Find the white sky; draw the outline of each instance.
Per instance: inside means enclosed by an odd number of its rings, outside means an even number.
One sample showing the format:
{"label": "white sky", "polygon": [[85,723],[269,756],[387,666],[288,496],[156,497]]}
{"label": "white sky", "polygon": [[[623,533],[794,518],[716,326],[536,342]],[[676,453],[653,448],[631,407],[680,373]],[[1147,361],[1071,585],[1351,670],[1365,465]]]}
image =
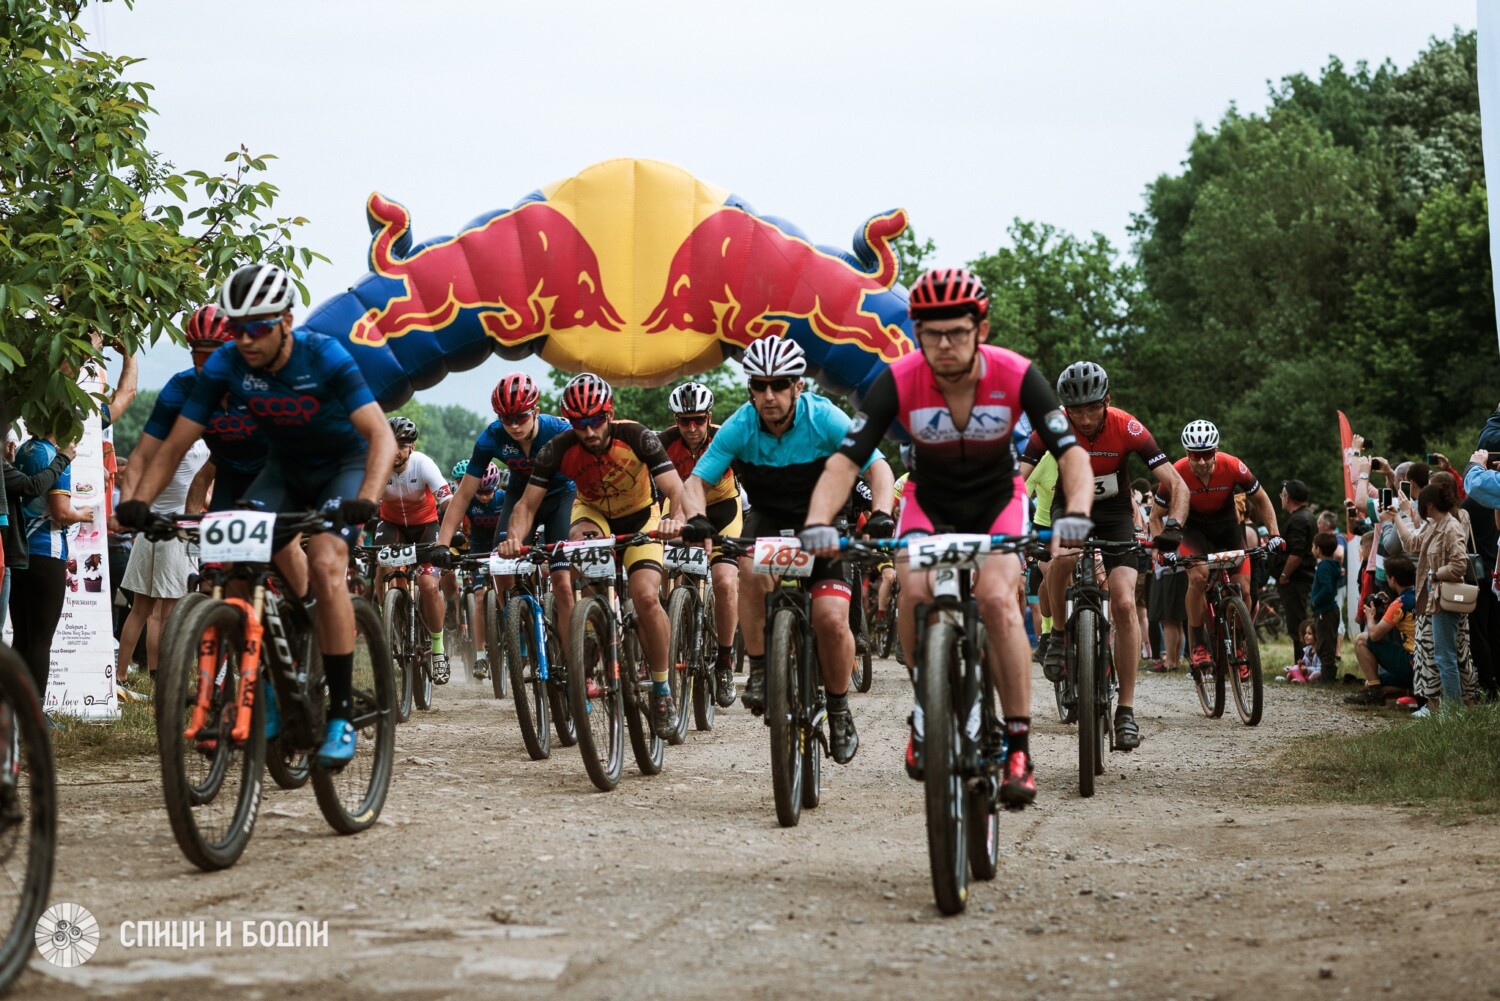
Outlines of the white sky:
{"label": "white sky", "polygon": [[[282,189],[276,212],[310,217],[298,240],[332,259],[308,274],[315,304],[349,286],[366,271],[365,197],[376,188],[411,209],[416,240],[452,233],[466,221],[603,159],[633,155],[668,160],[801,227],[815,242],[845,247],[867,216],[897,205],[907,208],[918,236],[936,240],[941,262],[960,263],[1000,247],[1012,217],[1040,220],[1081,235],[1097,230],[1125,250],[1127,225],[1151,179],[1179,168],[1196,121],[1211,127],[1233,101],[1245,112],[1264,109],[1268,82],[1299,71],[1315,76],[1330,56],[1406,66],[1430,39],[1476,24],[1475,0],[1166,0],[937,3],[764,1],[733,5],[696,2],[395,2],[139,0],[133,11],[118,3],[88,7],[83,22],[104,50],[145,58],[134,72],[156,87],[149,143],[178,168],[212,170],[238,145],[279,156],[268,177]],[[512,365],[497,358],[418,396],[430,403],[460,402],[482,413],[494,380]],[[155,389],[188,361],[185,349],[158,346],[143,358],[142,386]]]}

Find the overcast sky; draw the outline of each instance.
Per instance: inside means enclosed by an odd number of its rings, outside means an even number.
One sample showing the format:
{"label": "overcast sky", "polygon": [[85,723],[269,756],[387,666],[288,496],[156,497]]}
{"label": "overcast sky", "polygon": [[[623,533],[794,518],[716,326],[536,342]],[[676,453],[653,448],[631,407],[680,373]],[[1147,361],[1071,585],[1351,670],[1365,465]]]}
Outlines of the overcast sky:
{"label": "overcast sky", "polygon": [[[668,160],[802,227],[815,242],[845,247],[866,217],[897,205],[907,209],[918,236],[935,240],[942,263],[960,263],[1000,247],[1013,217],[1040,220],[1078,234],[1100,231],[1123,250],[1145,186],[1160,173],[1178,171],[1196,121],[1211,127],[1232,102],[1247,113],[1265,108],[1268,82],[1299,71],[1315,75],[1330,57],[1407,65],[1429,40],[1475,24],[1475,0],[1140,0],[1123,2],[822,3],[769,0],[735,6],[694,2],[395,2],[139,0],[133,10],[115,2],[88,7],[83,20],[98,48],[145,59],[133,72],[156,87],[149,143],[180,169],[211,170],[238,145],[278,156],[269,177],[282,191],[277,213],[309,217],[298,239],[331,258],[308,274],[315,304],[347,287],[366,271],[365,197],[376,188],[410,208],[416,240],[452,233],[466,221],[601,160],[625,155]],[[497,358],[418,397],[485,410],[489,387],[510,365]],[[146,353],[141,385],[155,389],[188,361],[185,349],[167,346]]]}

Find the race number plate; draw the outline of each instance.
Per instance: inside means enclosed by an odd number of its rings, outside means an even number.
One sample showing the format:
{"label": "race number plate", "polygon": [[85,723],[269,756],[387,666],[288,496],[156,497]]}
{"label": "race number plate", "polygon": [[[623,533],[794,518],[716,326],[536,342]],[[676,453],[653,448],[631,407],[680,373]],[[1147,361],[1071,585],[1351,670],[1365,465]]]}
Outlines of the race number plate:
{"label": "race number plate", "polygon": [[804,578],[811,575],[814,558],[811,553],[802,550],[799,539],[792,537],[764,537],[756,539],[753,557],[753,572],[795,578]]}
{"label": "race number plate", "polygon": [[1119,494],[1119,474],[1112,473],[1107,475],[1094,477],[1094,499],[1099,500],[1113,498]]}
{"label": "race number plate", "polygon": [[380,567],[387,568],[400,568],[415,565],[417,561],[415,544],[404,546],[389,546],[381,548],[377,554],[377,562]]}
{"label": "race number plate", "polygon": [[589,580],[613,580],[616,572],[613,539],[595,539],[568,543],[564,547],[564,551],[573,567]]}
{"label": "race number plate", "polygon": [[276,514],[256,511],[224,511],[204,515],[199,527],[199,542],[202,559],[206,562],[224,563],[237,562],[269,562],[272,557],[272,540]]}
{"label": "race number plate", "polygon": [[539,567],[529,559],[508,559],[492,554],[489,558],[488,571],[493,575],[500,576],[529,575],[535,572]]}
{"label": "race number plate", "polygon": [[910,568],[914,570],[923,570],[937,567],[958,568],[979,568],[990,550],[990,537],[986,535],[968,534],[943,534],[928,536],[912,540],[907,549]]}
{"label": "race number plate", "polygon": [[708,574],[708,555],[705,549],[695,546],[667,544],[664,559],[667,570],[678,571],[697,576],[704,576]]}
{"label": "race number plate", "polygon": [[1210,570],[1237,570],[1244,561],[1247,553],[1243,550],[1234,550],[1208,554],[1205,563]]}

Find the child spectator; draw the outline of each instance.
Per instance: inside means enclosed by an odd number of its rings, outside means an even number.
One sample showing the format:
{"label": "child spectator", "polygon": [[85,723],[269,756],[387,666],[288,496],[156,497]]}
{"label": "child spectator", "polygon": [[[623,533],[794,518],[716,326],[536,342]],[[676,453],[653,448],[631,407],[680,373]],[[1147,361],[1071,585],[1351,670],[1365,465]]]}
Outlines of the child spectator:
{"label": "child spectator", "polygon": [[1356,660],[1365,679],[1365,686],[1360,692],[1345,698],[1345,702],[1355,705],[1383,705],[1387,697],[1406,694],[1413,686],[1413,660],[1416,630],[1416,567],[1406,555],[1387,558],[1385,566],[1388,583],[1398,593],[1386,603],[1380,600],[1381,591],[1372,596],[1365,609],[1367,628],[1355,639]]}
{"label": "child spectator", "polygon": [[1337,680],[1339,669],[1337,654],[1339,621],[1338,586],[1342,571],[1337,555],[1337,538],[1332,532],[1323,531],[1314,535],[1312,547],[1318,559],[1309,600],[1309,609],[1316,625],[1317,649],[1322,668],[1322,682],[1326,684]]}
{"label": "child spectator", "polygon": [[1283,679],[1295,683],[1317,683],[1321,676],[1321,664],[1317,651],[1315,624],[1311,619],[1302,623],[1298,633],[1301,639],[1300,648],[1300,655],[1297,663],[1287,668]]}

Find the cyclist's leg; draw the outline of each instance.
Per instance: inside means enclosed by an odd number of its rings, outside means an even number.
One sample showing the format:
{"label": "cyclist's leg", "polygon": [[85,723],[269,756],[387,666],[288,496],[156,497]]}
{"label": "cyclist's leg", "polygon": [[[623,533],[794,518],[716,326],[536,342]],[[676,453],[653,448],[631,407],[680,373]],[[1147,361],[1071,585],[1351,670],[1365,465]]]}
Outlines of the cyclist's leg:
{"label": "cyclist's leg", "polygon": [[[816,637],[823,681],[830,696],[847,693],[853,670],[855,644],[849,624],[849,605],[852,595],[850,587],[844,578],[843,561],[828,561],[816,560],[812,575],[812,627]],[[818,562],[827,562],[825,567],[817,567]]]}
{"label": "cyclist's leg", "polygon": [[1135,608],[1135,585],[1138,571],[1134,562],[1128,562],[1114,567],[1108,571],[1108,588],[1110,593],[1111,627],[1114,632],[1113,650],[1115,667],[1120,683],[1119,706],[1132,707],[1139,657],[1140,633]]}
{"label": "cyclist's leg", "polygon": [[[559,551],[550,565],[551,583],[556,620],[560,635],[567,635],[574,603],[571,571],[567,560]],[[549,542],[561,541],[568,538],[572,508],[575,495],[571,492],[565,492],[554,498],[545,499],[539,508],[535,522],[543,528],[545,539]]]}
{"label": "cyclist's leg", "polygon": [[[720,549],[710,558],[711,578],[715,601],[715,621],[712,625],[715,631],[720,658],[727,661],[731,655],[738,618],[739,572],[737,559]],[[717,533],[731,538],[740,536],[745,526],[738,496],[711,506],[707,514]]]}
{"label": "cyclist's leg", "polygon": [[[298,509],[287,477],[278,460],[268,459],[261,472],[246,491],[246,499],[257,509],[273,512],[292,511]],[[293,595],[305,597],[309,591],[309,575],[307,558],[296,538],[274,554],[274,562],[292,589]]]}

